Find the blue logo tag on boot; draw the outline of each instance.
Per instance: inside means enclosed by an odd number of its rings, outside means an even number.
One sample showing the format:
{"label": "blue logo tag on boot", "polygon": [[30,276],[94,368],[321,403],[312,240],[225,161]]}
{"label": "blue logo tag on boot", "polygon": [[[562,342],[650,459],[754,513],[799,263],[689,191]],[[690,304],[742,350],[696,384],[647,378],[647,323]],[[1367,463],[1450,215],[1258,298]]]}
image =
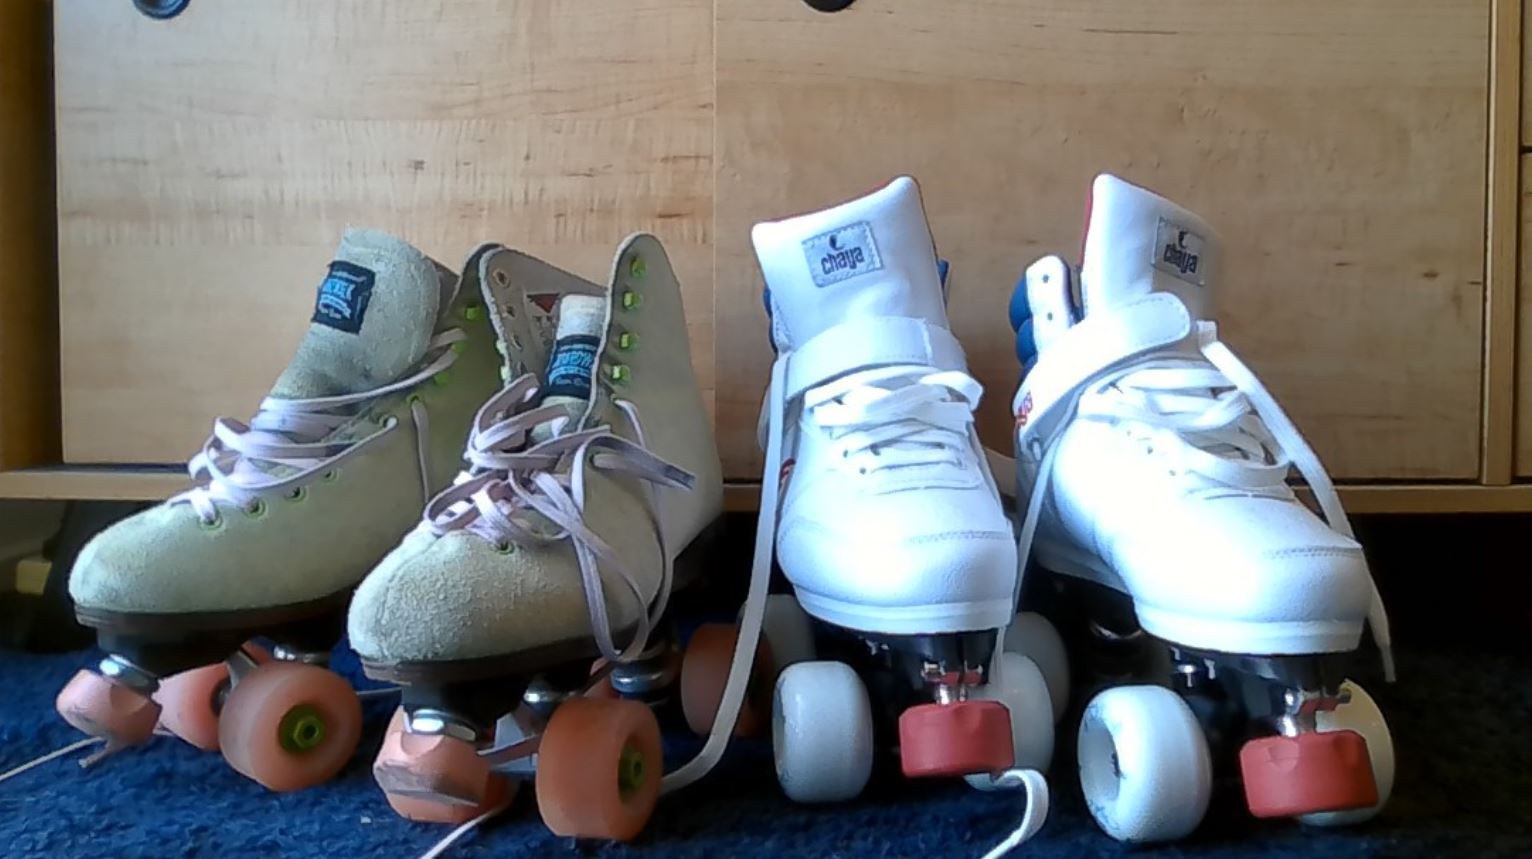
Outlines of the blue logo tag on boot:
{"label": "blue logo tag on boot", "polygon": [[311,321],[342,331],[355,334],[359,333],[376,279],[376,273],[369,269],[345,261],[337,260],[331,263],[326,278],[319,286],[314,314]]}

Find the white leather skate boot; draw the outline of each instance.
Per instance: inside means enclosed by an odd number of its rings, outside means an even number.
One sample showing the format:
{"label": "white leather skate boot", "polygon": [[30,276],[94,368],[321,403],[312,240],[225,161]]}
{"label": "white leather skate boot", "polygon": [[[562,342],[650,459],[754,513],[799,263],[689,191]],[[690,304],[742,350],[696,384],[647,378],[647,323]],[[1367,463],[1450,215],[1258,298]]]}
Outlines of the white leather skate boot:
{"label": "white leather skate boot", "polygon": [[[981,784],[1025,785],[1033,797],[1018,842],[1036,830],[1046,812],[1046,786],[1036,768],[1045,767],[1052,750],[1052,709],[1037,666],[1015,654],[999,657],[999,634],[1015,617],[1019,575],[1012,532],[975,432],[973,416],[982,388],[968,373],[963,350],[949,329],[933,243],[915,182],[904,176],[871,194],[823,211],[755,226],[752,237],[766,283],[776,357],[763,416],[766,452],[752,599],[763,595],[773,553],[807,614],[824,625],[829,635],[852,644],[845,653],[858,670],[890,672],[890,682],[876,684],[878,717],[897,718],[902,769],[909,776],[978,775]],[[799,801],[834,801],[859,794],[871,770],[873,705],[858,673],[842,661],[793,663],[777,680],[774,724],[777,770],[785,792]],[[745,635],[752,637],[752,612],[746,611]]]}
{"label": "white leather skate boot", "polygon": [[[1216,337],[1214,299],[1221,276],[1220,240],[1200,218],[1151,193],[1105,174],[1095,181],[1076,306],[1070,268],[1055,256],[1029,267],[1023,286],[1037,358],[1015,396],[1018,495],[1027,506],[1020,537],[1021,552],[1047,570],[1126,594],[1142,630],[1171,646],[1177,688],[1191,695],[1237,702],[1276,735],[1250,741],[1240,755],[1251,812],[1263,816],[1305,815],[1319,823],[1343,819],[1318,813],[1349,809],[1346,820],[1370,814],[1386,799],[1392,780],[1392,746],[1375,705],[1345,677],[1339,656],[1355,650],[1368,620],[1390,673],[1387,621],[1363,556],[1327,474],[1311,449],[1256,376]],[[1090,704],[1080,734],[1080,769],[1091,811],[1110,835],[1132,841],[1179,838],[1196,826],[1206,808],[1210,776],[1203,730],[1184,701],[1160,686],[1109,689]],[[1294,465],[1312,489],[1324,519],[1305,508],[1285,481]]]}
{"label": "white leather skate boot", "polygon": [[[668,678],[660,623],[684,550],[700,551],[722,509],[721,472],[709,418],[692,368],[679,287],[659,240],[638,234],[618,249],[610,288],[561,286],[555,343],[545,367],[514,379],[482,406],[467,443],[470,469],[426,507],[424,519],[359,587],[349,617],[349,634],[369,676],[405,684],[403,708],[374,765],[375,776],[400,814],[419,820],[462,822],[505,801],[508,776],[534,773],[540,811],[551,830],[562,835],[627,840],[641,831],[662,789],[659,727],[648,706],[606,693],[652,691],[621,669],[653,659],[655,685]],[[590,667],[597,656],[614,668],[610,687]],[[508,355],[522,355],[525,343],[505,342]]]}
{"label": "white leather skate boot", "polygon": [[[341,615],[355,585],[415,522],[421,502],[452,481],[474,409],[496,386],[494,339],[479,292],[480,267],[491,246],[474,253],[460,278],[398,239],[367,230],[349,230],[319,288],[312,324],[293,359],[249,423],[222,417],[189,467],[197,487],[104,530],[86,546],[73,567],[70,588],[81,621],[96,628],[107,656],[98,672],[83,671],[59,694],[58,710],[72,724],[116,747],[145,741],[158,720],[195,746],[221,750],[236,769],[273,789],[292,789],[325,780],[347,762],[360,731],[358,701],[345,680],[321,667],[340,632]],[[279,644],[276,656],[241,644],[258,634]]]}

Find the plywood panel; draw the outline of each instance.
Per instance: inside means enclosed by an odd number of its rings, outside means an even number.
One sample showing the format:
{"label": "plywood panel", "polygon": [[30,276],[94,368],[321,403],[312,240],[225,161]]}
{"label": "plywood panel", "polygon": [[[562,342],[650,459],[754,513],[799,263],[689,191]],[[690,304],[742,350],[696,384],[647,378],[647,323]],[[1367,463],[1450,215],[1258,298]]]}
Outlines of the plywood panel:
{"label": "plywood panel", "polygon": [[53,213],[50,104],[50,23],[47,4],[36,2],[0,3],[0,469],[27,466],[57,458],[59,446],[56,300],[54,292]]}
{"label": "plywood panel", "polygon": [[1008,448],[1008,401],[1017,373],[1003,307],[1015,277],[1039,253],[1077,250],[1086,189],[1093,174],[1106,169],[1166,193],[1206,216],[1228,240],[1227,281],[1217,285],[1224,338],[1264,377],[1337,475],[1349,478],[1473,478],[1479,470],[1489,0],[1298,0],[1282,3],[1176,0],[1151,4],[1071,0],[976,0],[940,4],[911,0],[861,0],[841,14],[817,14],[801,3],[718,0],[717,297],[719,416],[729,475],[759,474],[752,431],[769,362],[758,275],[747,241],[751,222],[837,202],[905,171],[920,178],[941,254],[953,261],[952,320],[988,393],[980,421],[986,443]]}
{"label": "plywood panel", "polygon": [[[1515,463],[1517,476],[1532,477],[1532,290],[1522,289],[1519,293],[1517,311],[1516,386],[1517,390],[1515,418],[1516,450]],[[1524,281],[1532,270],[1532,155],[1522,156],[1520,178],[1520,208],[1519,259],[1520,279]]]}
{"label": "plywood panel", "polygon": [[683,279],[693,347],[704,383],[711,390],[712,3],[702,0],[467,0],[446,4],[380,0],[342,2],[199,0],[170,22],[149,22],[128,3],[58,0],[57,95],[65,457],[70,462],[168,462],[182,459],[201,441],[213,414],[248,415],[286,361],[307,323],[314,289],[338,234],[349,223],[395,231],[451,266],[486,238],[520,247],[592,278],[604,279],[614,247],[630,230],[652,230],[667,242]]}

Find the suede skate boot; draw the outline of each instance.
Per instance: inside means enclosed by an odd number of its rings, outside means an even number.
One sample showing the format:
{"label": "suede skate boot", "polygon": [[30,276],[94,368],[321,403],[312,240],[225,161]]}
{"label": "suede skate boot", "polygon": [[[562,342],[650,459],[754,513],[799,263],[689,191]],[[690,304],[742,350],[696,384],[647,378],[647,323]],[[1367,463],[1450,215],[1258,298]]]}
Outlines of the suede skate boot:
{"label": "suede skate boot", "polygon": [[[755,225],[752,236],[767,288],[772,341],[777,353],[763,414],[766,459],[751,600],[762,600],[774,553],[803,610],[835,640],[853,642],[832,660],[795,662],[782,672],[775,686],[773,734],[778,778],[789,797],[806,802],[842,801],[860,793],[871,772],[878,718],[887,734],[898,735],[902,772],[911,777],[964,776],[980,787],[1025,787],[1029,811],[1010,844],[1035,834],[1047,811],[1047,787],[1041,773],[1052,753],[1053,712],[1044,680],[1032,660],[1001,648],[1001,634],[1015,619],[1020,579],[1013,535],[975,429],[973,414],[982,392],[948,323],[937,258],[915,181],[903,176],[871,194],[822,211]],[[745,637],[753,636],[760,615],[746,611]],[[778,616],[793,597],[772,596]]]}
{"label": "suede skate boot", "polygon": [[679,287],[662,247],[653,236],[637,235],[620,246],[608,289],[569,290],[557,305],[557,336],[546,366],[514,379],[480,408],[467,444],[470,469],[426,507],[424,520],[371,573],[358,591],[349,616],[350,637],[370,677],[404,684],[403,711],[375,761],[374,774],[397,811],[415,820],[464,821],[505,800],[508,776],[535,776],[540,812],[551,830],[562,835],[630,840],[644,825],[661,789],[659,724],[645,704],[611,696],[593,659],[620,668],[650,656],[674,579],[722,512],[721,472],[709,418],[691,365]]}
{"label": "suede skate boot", "polygon": [[[1259,380],[1216,336],[1215,295],[1222,277],[1220,240],[1204,221],[1179,206],[1110,175],[1095,180],[1077,302],[1071,268],[1054,256],[1030,266],[1013,306],[1024,357],[1036,356],[1015,397],[1018,496],[1027,504],[1019,550],[1091,601],[1098,638],[1120,642],[1142,640],[1139,629],[1168,646],[1172,667],[1150,681],[1172,683],[1184,698],[1161,685],[1112,688],[1089,703],[1080,734],[1079,761],[1087,802],[1102,829],[1124,841],[1182,838],[1200,822],[1212,789],[1208,730],[1236,736],[1235,722],[1268,733],[1246,743],[1240,755],[1248,804],[1257,816],[1302,816],[1309,822],[1332,823],[1369,817],[1386,799],[1392,783],[1392,744],[1376,704],[1347,678],[1347,660],[1369,622],[1388,666],[1387,621],[1360,547],[1320,460]],[[1304,507],[1285,480],[1294,465],[1312,489],[1324,518]],[[1192,709],[1225,714],[1223,721],[1196,718]]]}
{"label": "suede skate boot", "polygon": [[[218,748],[239,772],[277,791],[325,781],[349,759],[360,730],[359,702],[349,684],[323,667],[353,587],[415,522],[421,502],[452,481],[474,410],[496,386],[495,340],[478,290],[482,264],[493,247],[480,248],[459,277],[403,242],[375,231],[347,230],[318,292],[312,324],[295,357],[248,423],[220,417],[203,449],[188,465],[197,487],[102,531],[78,556],[69,586],[80,620],[95,629],[106,656],[97,672],[81,671],[58,696],[57,709],[69,723],[117,748],[146,740],[158,721],[202,749]],[[256,635],[275,641],[275,651],[243,644]]]}

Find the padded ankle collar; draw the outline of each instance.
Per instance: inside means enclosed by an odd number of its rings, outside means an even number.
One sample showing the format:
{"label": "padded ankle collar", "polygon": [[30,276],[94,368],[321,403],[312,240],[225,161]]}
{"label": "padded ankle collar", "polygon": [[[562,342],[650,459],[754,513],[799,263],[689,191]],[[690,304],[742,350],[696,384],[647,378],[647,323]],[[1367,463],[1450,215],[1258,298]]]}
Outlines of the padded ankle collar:
{"label": "padded ankle collar", "polygon": [[950,331],[916,318],[868,315],[829,328],[804,343],[791,354],[786,379],[787,383],[786,398],[792,399],[810,388],[851,372],[882,366],[901,365],[931,366],[934,370],[967,371],[965,355],[960,344]]}
{"label": "padded ankle collar", "polygon": [[[1017,457],[1039,459],[1063,410],[1059,405],[1089,381],[1121,363],[1148,352],[1169,347],[1186,339],[1192,333],[1192,320],[1186,306],[1172,293],[1155,293],[1128,302],[1113,310],[1091,314],[1083,321],[1071,327],[1055,345],[1051,346],[1024,380],[1013,401],[1018,437]],[[1040,439],[1044,443],[1033,446],[1032,439]]]}

